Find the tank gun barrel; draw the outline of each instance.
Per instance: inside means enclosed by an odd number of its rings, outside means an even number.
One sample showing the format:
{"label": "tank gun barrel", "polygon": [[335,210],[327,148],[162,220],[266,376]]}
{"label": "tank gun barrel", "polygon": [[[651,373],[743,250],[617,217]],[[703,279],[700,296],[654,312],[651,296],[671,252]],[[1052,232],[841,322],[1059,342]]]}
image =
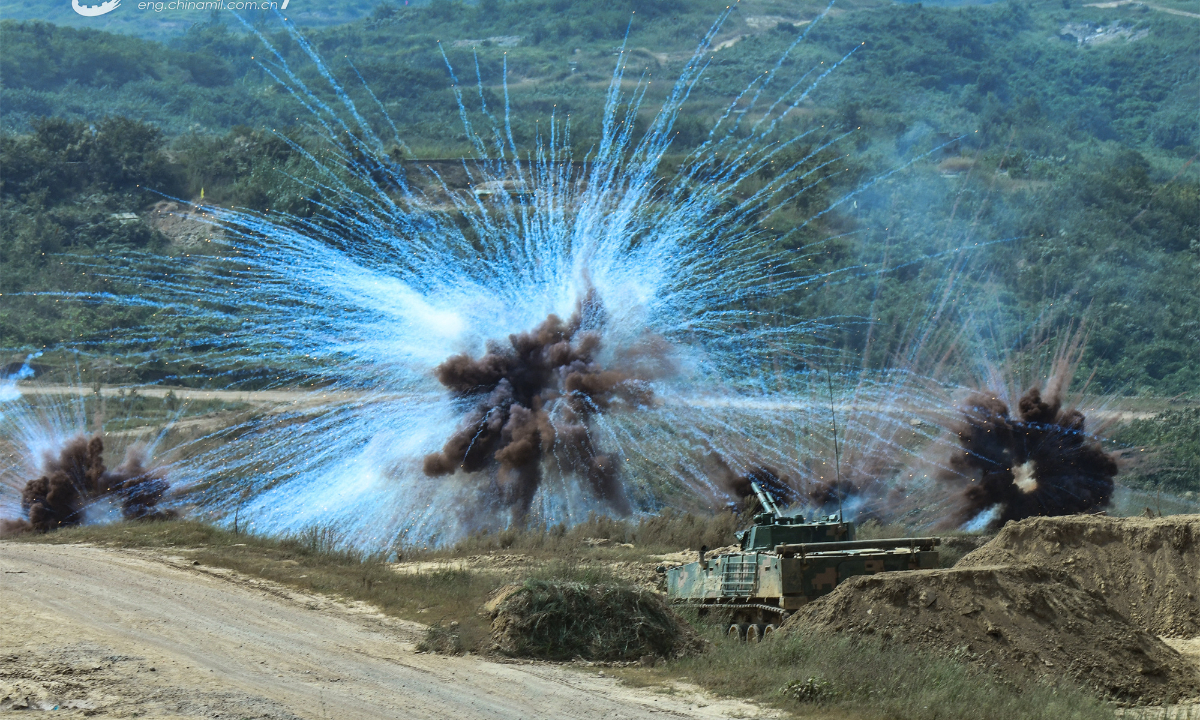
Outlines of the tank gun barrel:
{"label": "tank gun barrel", "polygon": [[775,547],[775,552],[780,555],[802,555],[814,553],[866,549],[892,549],[908,547],[914,550],[929,550],[941,543],[941,537],[921,537],[919,538],[899,538],[847,541],[791,544],[780,544]]}
{"label": "tank gun barrel", "polygon": [[751,486],[762,506],[765,511],[779,516],[780,511],[773,498],[770,493],[765,490],[756,482],[752,481]]}

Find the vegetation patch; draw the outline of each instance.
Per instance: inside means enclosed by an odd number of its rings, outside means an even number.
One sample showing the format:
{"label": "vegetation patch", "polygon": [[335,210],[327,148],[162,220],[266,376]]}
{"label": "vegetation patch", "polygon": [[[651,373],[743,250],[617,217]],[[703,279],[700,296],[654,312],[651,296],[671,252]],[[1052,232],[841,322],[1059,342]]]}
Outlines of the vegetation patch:
{"label": "vegetation patch", "polygon": [[631,667],[614,671],[631,682],[653,684],[674,681],[693,683],[721,695],[744,698],[789,711],[803,717],[849,717],[865,720],[944,720],[948,718],[971,718],[975,720],[1112,720],[1113,708],[1086,692],[1070,685],[1056,685],[1019,678],[998,678],[949,658],[878,639],[798,632],[756,644],[742,642],[722,636],[722,626],[697,624],[710,644],[706,652],[649,668]]}
{"label": "vegetation patch", "polygon": [[469,536],[449,547],[436,549],[405,547],[402,551],[405,559],[454,558],[496,552],[519,553],[533,557],[560,559],[555,568],[562,569],[562,559],[601,556],[648,560],[648,555],[726,546],[735,542],[735,532],[750,523],[752,516],[749,512],[736,513],[698,514],[682,512],[667,508],[654,516],[632,520],[619,519],[593,514],[586,521],[570,527],[563,525],[510,528],[496,532],[483,532]]}
{"label": "vegetation patch", "polygon": [[784,694],[801,703],[808,703],[820,705],[826,705],[836,700],[842,693],[830,682],[819,676],[811,676],[802,681],[797,680],[787,684],[784,689]]}
{"label": "vegetation patch", "polygon": [[430,652],[442,654],[456,655],[461,654],[466,650],[458,631],[460,624],[453,620],[448,626],[444,626],[440,623],[436,623],[428,627],[424,637],[416,646],[417,652]]}
{"label": "vegetation patch", "polygon": [[[754,221],[765,246],[795,257],[786,270],[813,278],[887,257],[879,271],[809,292],[806,285],[757,301],[757,310],[797,317],[872,318],[872,322],[838,322],[824,333],[833,347],[864,355],[869,367],[886,368],[945,281],[944,253],[967,250],[983,277],[968,272],[958,281],[964,297],[995,304],[976,337],[961,340],[969,357],[1002,346],[1039,321],[1058,331],[1087,315],[1090,338],[1079,379],[1100,392],[1193,397],[1200,386],[1194,280],[1200,264],[1196,98],[1200,77],[1194,59],[1194,27],[1158,4],[1099,8],[1067,3],[993,3],[976,7],[934,7],[934,3],[857,2],[809,26],[819,8],[794,6],[784,22],[742,8],[729,16],[705,76],[690,92],[658,180],[668,178],[747,84],[807,33],[781,66],[774,87],[786,88],[823,61],[827,67],[858,48],[778,129],[788,138],[811,128],[853,135],[830,149],[847,163]],[[145,362],[121,369],[143,382],[199,383],[215,375],[247,387],[274,381],[275,371],[206,366],[205,339],[214,331],[138,305],[68,302],[61,295],[138,294],[120,281],[127,263],[164,261],[164,273],[198,272],[188,258],[217,251],[219,228],[191,221],[188,233],[161,211],[164,195],[223,206],[320,217],[329,200],[300,180],[313,172],[310,154],[346,178],[344,148],[324,147],[306,127],[308,116],[255,60],[265,48],[255,35],[214,18],[162,42],[38,22],[0,21],[0,259],[0,334],[13,359],[72,337],[96,352],[116,331],[155,326],[138,348]],[[386,3],[344,14],[344,2],[322,11],[322,22],[359,16],[354,23],[305,33],[362,109],[381,103],[406,141],[387,150],[419,193],[467,192],[466,174],[449,170],[472,150],[449,87],[446,62],[469,75],[489,107],[510,107],[508,129],[518,147],[530,147],[552,111],[570,115],[572,152],[581,159],[597,141],[615,46],[625,44],[629,71],[673,79],[726,3],[513,0],[501,3]],[[735,200],[746,198],[821,146],[798,143],[738,189]],[[272,24],[256,26],[311,86],[322,86],[300,47]],[[81,18],[9,2],[11,17]],[[661,102],[673,84],[655,81],[646,88],[646,112]],[[927,151],[929,157],[884,182],[859,186]],[[969,362],[948,364],[946,381],[971,383]],[[1097,28],[1109,28],[1110,43],[1083,42]],[[852,205],[821,212],[857,187]],[[129,338],[117,332],[113,356],[124,356]],[[370,113],[375,132],[391,137],[383,117]],[[826,165],[831,156],[815,156],[802,171]],[[444,167],[436,183],[418,169]],[[969,312],[948,324],[973,326]],[[321,102],[338,102],[329,91],[317,89]]]}
{"label": "vegetation patch", "polygon": [[1120,444],[1133,446],[1131,461],[1122,473],[1121,480],[1128,485],[1144,489],[1200,493],[1200,407],[1185,407],[1165,411],[1151,418],[1135,420],[1114,433],[1113,440]]}
{"label": "vegetation patch", "polygon": [[648,655],[663,657],[681,657],[699,650],[704,646],[699,637],[666,604],[661,596],[648,591],[605,584],[529,580],[520,585],[503,587],[486,607],[492,619],[492,649],[506,655],[554,660],[584,659],[606,661],[629,661]]}

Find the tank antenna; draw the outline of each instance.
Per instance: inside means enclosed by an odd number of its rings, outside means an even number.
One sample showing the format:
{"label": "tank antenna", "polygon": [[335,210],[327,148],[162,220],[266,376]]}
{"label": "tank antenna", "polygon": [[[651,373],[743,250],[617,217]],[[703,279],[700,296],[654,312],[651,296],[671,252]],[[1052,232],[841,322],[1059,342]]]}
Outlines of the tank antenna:
{"label": "tank antenna", "polygon": [[843,509],[843,490],[841,486],[840,475],[840,458],[837,433],[835,406],[831,372],[827,369],[828,386],[830,397],[831,421],[833,433],[833,438],[835,454],[835,468],[837,487],[837,494],[839,505],[839,522],[844,522]]}

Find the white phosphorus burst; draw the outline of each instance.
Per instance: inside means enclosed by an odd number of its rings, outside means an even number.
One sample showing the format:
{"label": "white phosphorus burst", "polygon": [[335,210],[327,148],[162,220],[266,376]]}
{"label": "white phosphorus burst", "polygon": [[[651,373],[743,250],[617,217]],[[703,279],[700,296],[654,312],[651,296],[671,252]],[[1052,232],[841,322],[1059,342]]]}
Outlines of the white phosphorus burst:
{"label": "white phosphorus burst", "polygon": [[[261,413],[217,435],[186,473],[197,507],[226,523],[237,513],[259,531],[279,533],[330,524],[359,546],[446,541],[477,528],[503,526],[509,517],[482,494],[478,477],[426,478],[420,462],[458,428],[468,408],[440,386],[432,370],[453,354],[482,355],[486,343],[532,329],[553,313],[567,319],[590,291],[603,306],[601,362],[630,355],[651,340],[664,348],[670,370],[651,377],[653,403],[595,414],[588,425],[596,446],[620,459],[623,485],[637,513],[669,506],[721,506],[729,490],[714,479],[714,464],[738,473],[758,465],[783,469],[797,488],[833,480],[829,446],[831,401],[851,437],[882,452],[902,453],[912,431],[935,436],[948,408],[943,393],[910,372],[840,375],[835,403],[825,394],[826,378],[811,367],[839,361],[818,340],[836,320],[793,318],[775,298],[800,286],[830,280],[797,271],[803,257],[760,229],[763,215],[838,171],[834,146],[841,136],[786,132],[782,123],[840,63],[818,65],[783,89],[776,82],[787,54],[736,97],[700,146],[666,180],[660,164],[671,146],[676,118],[708,65],[726,11],[708,32],[644,132],[634,131],[649,81],[629,81],[623,45],[607,91],[599,141],[580,163],[572,162],[569,119],[552,115],[527,151],[514,142],[505,85],[504,108],[488,107],[482,86],[466,91],[451,67],[449,75],[473,155],[461,164],[475,192],[456,193],[431,169],[415,183],[389,157],[387,146],[404,144],[372,94],[391,139],[383,141],[303,37],[288,30],[328,87],[312,92],[277,51],[263,66],[309,113],[324,140],[320,150],[293,143],[315,170],[303,179],[316,205],[310,217],[198,207],[218,227],[220,253],[174,259],[131,256],[125,269],[97,268],[132,289],[98,300],[155,308],[155,324],[130,337],[130,348],[172,338],[191,360],[222,371],[231,385],[253,375],[261,387],[290,388],[292,404]],[[538,523],[572,522],[609,509],[590,495],[565,459],[551,448],[531,516]],[[735,197],[735,189],[801,145],[813,149],[747,197]],[[919,157],[831,202],[811,222]],[[913,417],[923,417],[929,429],[914,431]]]}
{"label": "white phosphorus burst", "polygon": [[[24,519],[28,515],[22,505],[22,492],[27,483],[44,475],[49,464],[58,458],[66,445],[76,438],[98,436],[104,443],[104,461],[110,471],[135,461],[171,482],[181,481],[184,486],[195,483],[187,479],[188,463],[181,461],[188,455],[190,443],[174,432],[188,406],[158,398],[85,387],[76,364],[73,382],[51,386],[26,382],[36,375],[30,364],[41,352],[29,356],[15,373],[0,377],[0,530],[4,521]],[[117,493],[85,502],[79,521],[85,523],[107,522],[121,518],[121,495]],[[163,508],[173,505],[180,499],[170,493],[164,499]]]}

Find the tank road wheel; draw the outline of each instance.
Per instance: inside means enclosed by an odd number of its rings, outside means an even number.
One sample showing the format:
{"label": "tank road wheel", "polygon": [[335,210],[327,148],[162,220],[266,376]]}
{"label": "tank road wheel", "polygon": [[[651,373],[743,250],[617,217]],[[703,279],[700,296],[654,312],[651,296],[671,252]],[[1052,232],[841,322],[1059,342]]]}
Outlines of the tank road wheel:
{"label": "tank road wheel", "polygon": [[741,640],[743,636],[742,637],[741,627],[737,624],[731,624],[728,629],[726,635],[730,638],[734,639]]}
{"label": "tank road wheel", "polygon": [[772,638],[777,628],[776,624],[766,624],[762,631],[761,640],[768,640]]}
{"label": "tank road wheel", "polygon": [[756,643],[765,638],[766,625],[762,624],[752,624],[748,627],[747,634],[747,639],[749,642]]}

